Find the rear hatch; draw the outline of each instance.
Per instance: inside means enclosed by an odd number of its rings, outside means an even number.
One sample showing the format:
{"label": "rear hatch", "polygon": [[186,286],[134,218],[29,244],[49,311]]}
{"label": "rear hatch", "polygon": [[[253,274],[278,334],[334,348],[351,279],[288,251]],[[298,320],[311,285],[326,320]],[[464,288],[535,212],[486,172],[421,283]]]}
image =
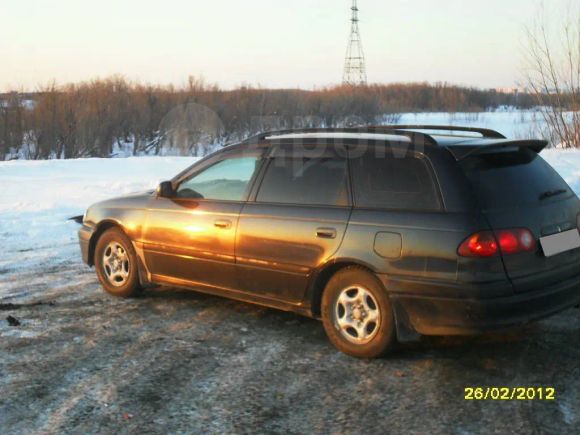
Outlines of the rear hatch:
{"label": "rear hatch", "polygon": [[524,228],[530,229],[539,245],[536,251],[502,256],[506,271],[513,284],[515,292],[524,292],[546,287],[573,277],[580,274],[580,248],[574,249],[549,257],[545,256],[540,244],[540,238],[572,230],[578,231],[579,224],[580,202],[577,196],[556,171],[533,150],[527,147],[499,148],[470,154],[459,162],[472,186],[474,194],[478,200],[483,214],[494,231],[503,229]]}

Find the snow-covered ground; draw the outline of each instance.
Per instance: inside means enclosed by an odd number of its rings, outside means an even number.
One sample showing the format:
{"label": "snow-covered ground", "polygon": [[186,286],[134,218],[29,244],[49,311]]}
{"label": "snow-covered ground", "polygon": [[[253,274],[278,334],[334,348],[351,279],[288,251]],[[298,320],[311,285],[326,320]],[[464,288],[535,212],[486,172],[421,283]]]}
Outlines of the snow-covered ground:
{"label": "snow-covered ground", "polygon": [[[154,290],[137,299],[112,298],[102,290],[93,271],[82,266],[76,233],[78,225],[65,219],[82,213],[88,205],[101,199],[151,188],[193,163],[193,158],[144,157],[140,158],[0,162],[0,433],[49,433],[138,432],[146,428],[151,432],[275,432],[287,427],[297,431],[368,432],[377,430],[377,422],[389,414],[389,429],[395,432],[448,432],[451,422],[461,433],[478,433],[483,425],[495,433],[508,426],[516,432],[527,433],[538,427],[549,433],[578,433],[580,403],[578,369],[578,310],[572,310],[525,328],[473,338],[424,338],[421,343],[402,345],[392,357],[365,362],[342,355],[329,345],[319,322],[286,313],[169,289]],[[529,385],[538,380],[556,389],[558,397],[552,407],[540,401],[516,401],[496,406],[478,401],[467,404],[459,394],[468,385]],[[553,151],[543,154],[580,193],[580,151]],[[346,391],[368,391],[355,400],[355,408],[365,412],[353,419],[352,403],[333,399]],[[9,327],[9,316],[21,324]],[[409,418],[420,412],[425,419]]]}
{"label": "snow-covered ground", "polygon": [[92,159],[29,161],[19,160],[0,163],[0,297],[5,296],[18,281],[18,272],[27,269],[40,269],[48,264],[56,266],[78,261],[79,252],[76,232],[79,226],[74,222],[66,220],[70,217],[80,215],[94,202],[121,195],[155,188],[160,181],[171,178],[197,160],[196,158],[174,157],[138,157],[121,159]]}
{"label": "snow-covered ground", "polygon": [[[57,264],[78,260],[79,254],[77,243],[77,224],[66,219],[72,216],[81,215],[90,204],[108,198],[153,188],[162,180],[170,178],[193,163],[197,158],[173,157],[133,157],[124,159],[92,159],[0,162],[0,239],[2,248],[0,252],[0,295],[10,286],[1,276],[16,276],[10,272],[43,266],[47,262]],[[542,152],[543,157],[557,169],[575,191],[580,195],[580,150],[565,151],[552,149]]]}

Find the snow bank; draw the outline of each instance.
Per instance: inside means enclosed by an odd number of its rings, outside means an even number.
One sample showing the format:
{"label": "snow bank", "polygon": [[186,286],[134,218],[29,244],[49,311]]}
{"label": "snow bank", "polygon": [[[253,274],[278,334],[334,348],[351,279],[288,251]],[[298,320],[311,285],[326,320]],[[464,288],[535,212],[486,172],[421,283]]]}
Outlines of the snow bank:
{"label": "snow bank", "polygon": [[73,216],[82,215],[89,205],[108,198],[155,188],[160,181],[171,178],[197,160],[196,158],[174,157],[141,157],[121,159],[90,159],[0,162],[0,243],[0,298],[10,286],[10,282],[18,279],[18,270],[44,267],[48,264],[56,267],[65,263],[78,263],[79,251],[76,233],[79,225],[66,219]]}
{"label": "snow bank", "polygon": [[65,208],[78,211],[99,200],[134,192],[155,188],[160,181],[171,178],[179,172],[193,163],[198,158],[168,157],[131,157],[123,159],[79,159],[65,160],[17,161],[0,162],[0,181],[2,188],[0,195],[0,214],[11,211],[25,211],[38,212]]}
{"label": "snow bank", "polygon": [[[46,270],[47,265],[57,267],[63,265],[80,267],[80,256],[76,233],[79,225],[66,219],[72,216],[81,215],[90,204],[108,198],[154,188],[162,180],[170,178],[193,163],[197,158],[173,157],[135,157],[123,159],[94,159],[0,162],[0,256],[0,296],[9,294],[10,283],[19,280],[18,271],[39,269]],[[580,150],[547,150],[541,155],[557,169],[575,191],[580,195]]]}

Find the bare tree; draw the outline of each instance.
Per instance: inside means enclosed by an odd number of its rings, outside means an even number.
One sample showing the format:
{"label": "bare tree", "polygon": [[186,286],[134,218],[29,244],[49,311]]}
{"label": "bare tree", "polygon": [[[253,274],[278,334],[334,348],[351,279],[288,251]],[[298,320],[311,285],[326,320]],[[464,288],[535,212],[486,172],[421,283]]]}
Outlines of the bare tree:
{"label": "bare tree", "polygon": [[551,31],[548,19],[543,8],[535,22],[530,26],[526,28],[526,43],[525,50],[526,70],[525,77],[526,83],[536,99],[549,130],[548,134],[553,144],[567,148],[580,147],[580,7],[570,4],[567,13],[567,18],[555,33]]}
{"label": "bare tree", "polygon": [[432,85],[426,83],[375,85],[357,88],[338,86],[309,91],[297,89],[267,89],[259,87],[243,86],[226,91],[192,76],[184,87],[134,83],[118,76],[108,78],[64,85],[51,82],[30,94],[19,92],[0,94],[0,160],[17,156],[33,159],[95,157],[110,157],[120,145],[135,154],[163,152],[165,147],[184,154],[204,155],[219,145],[243,139],[262,130],[313,127],[326,127],[396,122],[403,111],[476,111],[499,105],[517,105],[528,108],[536,102],[528,95],[519,95],[517,101],[511,93],[498,93],[488,90],[459,87],[444,83]]}
{"label": "bare tree", "polygon": [[12,92],[4,99],[0,100],[0,157],[4,160],[5,156],[9,154],[14,150],[18,150],[21,146],[24,133],[25,117],[25,113],[23,109],[23,102],[20,94],[16,92]]}

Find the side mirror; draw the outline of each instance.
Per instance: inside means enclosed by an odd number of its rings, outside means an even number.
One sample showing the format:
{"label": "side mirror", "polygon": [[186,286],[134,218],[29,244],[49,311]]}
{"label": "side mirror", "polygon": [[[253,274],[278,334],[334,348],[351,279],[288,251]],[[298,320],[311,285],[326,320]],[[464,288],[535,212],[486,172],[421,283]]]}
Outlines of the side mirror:
{"label": "side mirror", "polygon": [[164,181],[159,184],[159,185],[157,189],[157,195],[160,197],[166,198],[170,198],[174,196],[175,192],[171,181]]}

